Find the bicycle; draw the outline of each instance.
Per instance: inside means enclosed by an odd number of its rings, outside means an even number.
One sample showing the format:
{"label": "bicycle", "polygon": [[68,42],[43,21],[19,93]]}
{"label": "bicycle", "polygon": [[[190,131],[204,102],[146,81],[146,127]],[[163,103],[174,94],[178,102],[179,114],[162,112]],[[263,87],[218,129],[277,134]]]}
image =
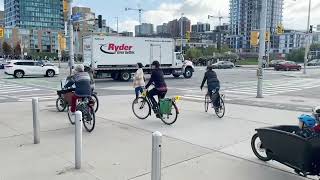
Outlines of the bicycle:
{"label": "bicycle", "polygon": [[[82,113],[82,118],[83,124],[85,128],[88,132],[92,132],[94,130],[95,126],[95,112],[93,109],[93,102],[90,102],[89,98],[87,97],[83,97],[85,98],[81,98],[76,107],[76,111],[81,111]],[[68,118],[71,124],[73,125],[75,124],[75,120],[74,117],[73,119],[70,111],[70,107],[68,104],[67,109]]]}
{"label": "bicycle", "polygon": [[[57,93],[58,97],[56,101],[56,107],[59,112],[61,112],[65,111],[66,107],[69,106],[68,101],[67,99],[71,99],[70,98],[66,98],[66,94],[69,93],[71,93],[75,91],[75,88],[64,89],[64,85],[62,84],[66,84],[67,80],[63,83],[62,79],[60,82],[61,90],[58,90]],[[93,89],[92,92],[92,96],[91,98],[94,102],[94,106],[95,112],[97,112],[99,108],[99,101],[97,95],[97,91],[96,93]]]}
{"label": "bicycle", "polygon": [[[157,118],[161,119],[161,121],[167,125],[171,125],[176,122],[179,112],[178,107],[176,106],[176,102],[181,99],[179,98],[181,97],[177,96],[171,99],[167,98],[162,100],[166,101],[170,101],[171,105],[171,106],[160,108],[160,102],[161,100],[159,98],[159,104],[158,102],[157,107],[153,107],[153,103],[152,103],[150,98],[147,95],[148,91],[142,92],[142,96],[137,99],[134,100],[132,104],[132,108],[134,115],[138,118],[143,120],[152,115],[151,113],[152,113],[151,109],[156,109]],[[168,109],[164,111],[168,112],[162,112],[162,109],[166,109],[167,107]],[[141,110],[142,114],[139,114]]]}
{"label": "bicycle", "polygon": [[217,98],[215,97],[219,92],[218,90],[214,90],[213,89],[212,94],[210,98],[209,91],[205,96],[205,100],[204,104],[205,112],[208,112],[209,106],[210,102],[211,103],[213,108],[215,109],[215,114],[216,112],[217,117],[222,118],[224,117],[225,113],[225,109],[224,98],[225,98],[224,94],[220,94],[219,98],[220,100],[220,105],[219,107],[215,107],[213,101],[211,100]]}

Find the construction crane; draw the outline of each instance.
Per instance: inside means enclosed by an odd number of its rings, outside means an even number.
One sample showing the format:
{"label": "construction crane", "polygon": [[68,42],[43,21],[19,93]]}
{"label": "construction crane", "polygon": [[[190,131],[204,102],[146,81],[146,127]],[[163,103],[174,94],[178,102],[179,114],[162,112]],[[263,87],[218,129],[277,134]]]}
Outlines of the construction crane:
{"label": "construction crane", "polygon": [[125,8],[125,11],[138,11],[139,15],[139,23],[141,26],[141,20],[142,12],[145,10],[141,8]]}
{"label": "construction crane", "polygon": [[218,16],[216,16],[208,15],[208,19],[212,18],[219,19],[219,24],[221,27],[222,23],[222,19],[228,18],[224,16],[221,16],[220,12]]}

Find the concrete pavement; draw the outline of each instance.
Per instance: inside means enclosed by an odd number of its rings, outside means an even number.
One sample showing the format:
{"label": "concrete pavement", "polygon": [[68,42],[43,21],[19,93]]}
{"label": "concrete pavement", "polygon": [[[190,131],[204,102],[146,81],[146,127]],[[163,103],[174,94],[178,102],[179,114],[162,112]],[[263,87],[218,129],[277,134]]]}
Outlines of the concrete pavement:
{"label": "concrete pavement", "polygon": [[151,155],[151,132],[158,130],[164,134],[163,142],[162,175],[165,180],[175,180],[179,179],[192,180],[197,179],[206,180],[217,179],[221,180],[238,179],[248,180],[265,179],[279,179],[283,180],[304,179],[293,174],[291,169],[273,162],[265,163],[258,161],[250,149],[250,139],[254,132],[254,128],[279,124],[297,124],[296,118],[300,113],[296,112],[255,107],[226,104],[227,109],[226,118],[218,119],[212,113],[204,113],[202,103],[182,101],[178,103],[181,113],[176,123],[171,126],[167,126],[153,116],[143,121],[136,119],[131,110],[132,96],[124,95],[120,96],[99,96],[101,105],[97,117],[96,129],[91,133],[83,132],[83,168],[79,171],[74,169],[74,127],[68,122],[66,113],[59,113],[55,111],[54,102],[40,102],[41,143],[37,145],[32,145],[32,124],[31,103],[24,102],[0,104],[0,111],[2,115],[0,121],[0,145],[1,149],[0,158],[0,179],[8,180],[23,179],[113,179],[135,179],[139,180],[150,179]]}

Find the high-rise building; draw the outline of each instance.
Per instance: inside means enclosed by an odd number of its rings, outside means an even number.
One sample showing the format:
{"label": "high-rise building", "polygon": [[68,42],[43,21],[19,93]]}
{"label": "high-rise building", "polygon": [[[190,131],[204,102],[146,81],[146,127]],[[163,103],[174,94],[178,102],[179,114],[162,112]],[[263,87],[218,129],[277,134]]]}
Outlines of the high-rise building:
{"label": "high-rise building", "polygon": [[182,24],[182,30],[183,38],[187,37],[186,36],[186,33],[191,31],[191,22],[187,17],[184,17],[180,18],[178,22],[179,24],[179,35],[178,37],[182,36],[180,35],[181,31],[181,22]]}
{"label": "high-rise building", "polygon": [[150,36],[154,34],[154,29],[153,24],[145,23],[140,24],[142,25],[136,25],[135,28],[135,35],[138,36]]}
{"label": "high-rise building", "polygon": [[95,20],[95,13],[91,12],[91,9],[87,7],[73,7],[72,10],[72,15],[80,15],[82,21],[74,23],[74,29],[75,29],[81,32],[85,32],[92,31],[94,30]]}
{"label": "high-rise building", "polygon": [[42,29],[59,30],[63,30],[64,26],[63,17],[64,19],[63,12],[63,0],[50,0],[52,1],[46,0],[4,0],[5,22],[5,27],[12,28],[16,27],[24,29]]}
{"label": "high-rise building", "polygon": [[205,32],[210,31],[210,24],[206,23],[204,23],[198,22],[197,24],[193,25],[192,26],[191,31],[194,33],[201,32]]}
{"label": "high-rise building", "polygon": [[[250,45],[250,39],[251,31],[260,29],[260,20],[261,4],[262,0],[229,0],[230,8],[230,47],[235,49],[239,49],[241,51],[250,51],[252,47]],[[276,26],[282,23],[282,19],[283,7],[284,0],[268,0],[267,17],[267,29],[274,33]]]}
{"label": "high-rise building", "polygon": [[0,11],[0,27],[4,27],[5,26],[4,15],[4,11]]}
{"label": "high-rise building", "polygon": [[179,25],[179,23],[177,19],[173,20],[168,22],[168,32],[170,35],[170,37],[175,38],[180,37],[180,33],[179,28],[180,30]]}
{"label": "high-rise building", "polygon": [[164,34],[168,34],[168,24],[167,23],[163,23],[162,25],[157,26],[156,31],[157,29],[157,34],[161,34],[159,35]]}

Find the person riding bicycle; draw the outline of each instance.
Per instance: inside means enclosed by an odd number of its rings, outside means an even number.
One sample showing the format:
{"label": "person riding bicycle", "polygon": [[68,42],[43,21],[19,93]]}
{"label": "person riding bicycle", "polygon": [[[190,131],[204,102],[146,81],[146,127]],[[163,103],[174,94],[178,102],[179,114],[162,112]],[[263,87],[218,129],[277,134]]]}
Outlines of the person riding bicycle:
{"label": "person riding bicycle", "polygon": [[75,92],[73,96],[72,95],[71,106],[71,111],[73,114],[76,110],[76,108],[77,100],[80,98],[87,97],[91,97],[92,91],[90,83],[90,75],[86,72],[84,72],[84,66],[81,64],[80,64],[75,67],[75,73],[64,87],[65,88],[73,87],[72,86],[74,83],[75,85]]}
{"label": "person riding bicycle", "polygon": [[162,99],[166,97],[165,96],[167,92],[167,86],[164,79],[164,74],[162,70],[160,68],[160,64],[158,61],[154,61],[152,64],[153,71],[152,71],[150,80],[149,81],[146,86],[146,90],[152,84],[154,84],[154,88],[148,92],[147,96],[149,97],[153,105],[153,109],[156,114],[158,113],[157,104],[157,103],[154,97],[154,96],[158,95],[157,96]]}
{"label": "person riding bicycle", "polygon": [[[219,95],[220,86],[220,82],[218,79],[217,75],[215,71],[213,71],[213,67],[209,65],[208,67],[207,65],[207,71],[205,72],[203,80],[201,84],[200,89],[202,90],[205,83],[207,80],[208,92],[209,96],[210,94],[211,101],[212,101],[216,111],[219,106],[220,108],[220,98],[219,100],[220,94]],[[215,91],[215,95],[213,98],[212,93],[214,91]]]}

